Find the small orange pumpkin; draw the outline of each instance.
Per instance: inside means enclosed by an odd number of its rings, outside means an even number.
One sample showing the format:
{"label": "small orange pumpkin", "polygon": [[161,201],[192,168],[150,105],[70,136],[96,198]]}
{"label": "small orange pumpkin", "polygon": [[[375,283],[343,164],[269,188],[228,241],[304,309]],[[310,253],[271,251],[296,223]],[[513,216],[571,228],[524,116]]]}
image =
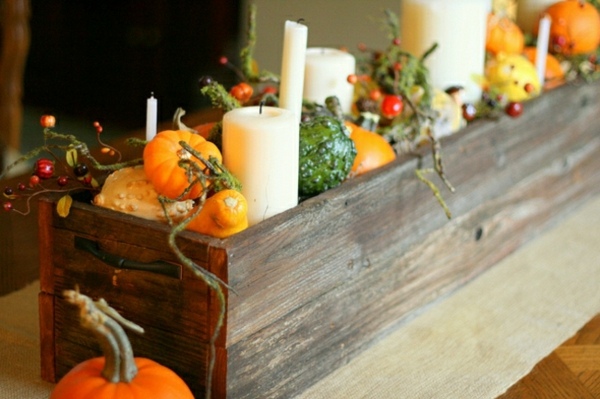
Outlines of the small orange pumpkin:
{"label": "small orange pumpkin", "polygon": [[[549,51],[558,54],[570,55],[585,54],[590,53],[596,50],[600,44],[600,13],[593,5],[584,0],[562,0],[550,5],[544,12],[551,17],[550,34]],[[539,27],[536,23],[533,32],[537,35]]]}
{"label": "small orange pumpkin", "polygon": [[[563,80],[565,76],[565,72],[557,58],[551,54],[547,54],[546,58],[546,62],[544,78],[546,83],[553,85],[557,82],[559,82]],[[537,53],[537,48],[535,47],[529,46],[524,49],[523,53],[531,63],[535,65]]]}
{"label": "small orange pumpkin", "polygon": [[198,134],[183,130],[166,130],[159,133],[150,141],[146,145],[143,152],[144,169],[147,177],[152,183],[158,193],[172,199],[193,199],[199,197],[203,191],[202,185],[197,181],[186,195],[182,196],[196,178],[179,165],[180,160],[188,159],[196,163],[200,168],[205,169],[204,164],[181,146],[180,142],[185,142],[193,149],[198,152],[207,160],[212,156],[222,163],[222,157],[221,153],[215,144],[207,140]]}
{"label": "small orange pumpkin", "polygon": [[135,363],[138,369],[136,376],[129,382],[120,381],[112,382],[106,379],[102,374],[106,361],[106,357],[97,357],[82,362],[69,371],[58,383],[51,394],[50,399],[111,399],[134,398],[164,398],[193,399],[193,395],[187,385],[171,370],[147,358],[135,358]]}
{"label": "small orange pumpkin", "polygon": [[247,200],[239,191],[232,189],[224,189],[214,194],[206,199],[198,215],[188,224],[187,229],[218,238],[226,238],[243,230],[248,227],[248,220],[247,216],[248,208]]}
{"label": "small orange pumpkin", "polygon": [[506,16],[492,13],[489,13],[487,21],[486,50],[494,55],[499,53],[516,54],[521,53],[525,45],[525,40],[524,35],[521,29],[516,23]]}
{"label": "small orange pumpkin", "polygon": [[[145,358],[134,358],[129,340],[123,329],[111,314],[117,312],[104,302],[101,307],[90,298],[74,290],[66,290],[64,294],[66,301],[79,306],[82,325],[90,330],[97,338],[104,353],[104,357],[98,357],[87,360],[74,367],[60,380],[51,393],[50,399],[122,399],[126,398],[193,399],[193,395],[186,383],[173,371],[152,360]],[[127,326],[143,331],[140,327],[126,320]]]}

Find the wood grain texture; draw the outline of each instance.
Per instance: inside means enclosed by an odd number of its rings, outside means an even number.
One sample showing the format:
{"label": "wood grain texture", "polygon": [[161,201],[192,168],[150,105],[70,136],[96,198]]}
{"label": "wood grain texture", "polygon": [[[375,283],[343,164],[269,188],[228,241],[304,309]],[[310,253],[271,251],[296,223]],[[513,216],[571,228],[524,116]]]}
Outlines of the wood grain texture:
{"label": "wood grain texture", "polygon": [[[0,295],[4,295],[22,288],[36,280],[39,274],[39,255],[37,225],[38,208],[34,200],[32,202],[31,210],[28,216],[24,216],[15,212],[6,212],[2,209],[0,213]],[[28,181],[20,177],[0,180],[0,189],[4,190],[5,187],[12,187],[15,191],[19,182]],[[25,212],[27,207],[15,203],[15,208]],[[1,204],[7,199],[0,193],[2,199]]]}
{"label": "wood grain texture", "polygon": [[[218,342],[216,371],[213,381],[217,398],[266,398],[289,397],[307,388],[440,298],[451,293],[560,220],[600,190],[600,84],[564,86],[526,104],[522,118],[502,117],[495,121],[480,121],[443,141],[443,153],[447,174],[457,190],[456,195],[440,189],[455,217],[449,222],[427,187],[414,176],[420,160],[404,156],[377,171],[349,181],[223,241],[185,232],[177,239],[182,250],[202,266],[218,275],[234,289],[228,293],[226,325]],[[180,284],[172,287],[163,276],[154,283],[135,277],[115,289],[103,265],[72,248],[75,235],[93,238],[112,253],[134,257],[141,261],[177,261],[166,246],[168,227],[77,202],[68,218],[51,217],[54,240],[50,267],[54,294],[80,280],[96,295],[106,296],[132,317],[148,296],[157,295],[157,287],[164,283],[161,292],[174,306],[157,312],[190,312],[189,320],[205,311],[202,333],[186,338],[190,344],[187,356],[194,357],[197,346],[203,357],[206,353],[206,332],[212,328],[219,306],[205,286],[194,288],[193,277],[184,275]],[[51,354],[62,362],[67,352],[71,358],[60,366],[66,368],[83,345],[74,337],[62,337],[73,325],[57,300],[55,319],[56,346],[65,350]],[[197,382],[205,368],[199,367],[185,375],[195,386],[198,398],[204,396]],[[158,345],[152,356],[161,356],[170,368],[174,359],[161,353],[170,349]],[[142,312],[138,321],[142,326],[147,317],[166,320],[164,313],[152,315]],[[137,344],[150,350],[155,338]],[[180,299],[182,289],[199,293]],[[426,154],[422,167],[430,167],[430,157]],[[186,322],[166,328],[181,330]]]}
{"label": "wood grain texture", "polygon": [[546,398],[565,399],[580,398],[599,399],[600,395],[600,317],[599,314],[588,323],[573,337],[563,343],[550,354],[536,365],[531,372],[512,386],[502,395],[497,399]]}

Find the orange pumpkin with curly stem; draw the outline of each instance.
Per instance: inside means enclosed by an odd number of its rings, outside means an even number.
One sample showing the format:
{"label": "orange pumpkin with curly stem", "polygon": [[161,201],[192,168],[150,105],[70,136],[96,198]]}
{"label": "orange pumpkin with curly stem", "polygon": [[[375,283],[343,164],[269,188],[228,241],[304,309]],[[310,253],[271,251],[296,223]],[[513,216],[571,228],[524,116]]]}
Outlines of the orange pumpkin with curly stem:
{"label": "orange pumpkin with curly stem", "polygon": [[[199,197],[203,191],[202,183],[195,181],[197,177],[192,171],[188,171],[179,164],[181,160],[191,160],[203,170],[207,167],[182,146],[180,142],[184,142],[194,150],[201,154],[204,159],[208,160],[211,156],[222,162],[222,157],[221,153],[215,144],[207,140],[198,134],[183,130],[166,130],[159,133],[150,141],[146,145],[143,152],[144,169],[147,177],[152,183],[158,193],[172,199],[193,199]],[[184,194],[191,184],[193,186]]]}

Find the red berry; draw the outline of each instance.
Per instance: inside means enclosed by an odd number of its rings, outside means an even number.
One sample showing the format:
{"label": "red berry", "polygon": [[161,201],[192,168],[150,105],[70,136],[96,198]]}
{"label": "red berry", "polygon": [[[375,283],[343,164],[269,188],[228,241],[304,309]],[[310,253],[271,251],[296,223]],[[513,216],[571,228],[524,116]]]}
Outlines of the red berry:
{"label": "red berry", "polygon": [[397,95],[385,95],[382,101],[381,106],[381,111],[384,116],[391,119],[401,114],[404,108],[404,104],[401,96]]}
{"label": "red berry", "polygon": [[37,160],[35,165],[34,172],[35,175],[42,179],[47,179],[53,176],[54,170],[54,164],[50,159],[42,158]]}
{"label": "red berry", "polygon": [[230,88],[230,94],[235,98],[242,103],[246,102],[252,97],[253,93],[253,88],[248,83],[242,82]]}
{"label": "red berry", "polygon": [[397,46],[400,46],[401,43],[401,39],[397,37],[393,39],[392,43]]}
{"label": "red berry", "polygon": [[52,128],[55,126],[56,120],[54,116],[52,115],[42,115],[40,122],[41,126],[45,128]]}
{"label": "red berry", "polygon": [[477,111],[476,106],[470,103],[466,103],[462,105],[462,114],[464,119],[468,122],[473,121],[476,117]]}
{"label": "red berry", "polygon": [[92,175],[90,174],[88,174],[78,179],[86,185],[90,185],[92,181]]}
{"label": "red berry", "polygon": [[378,101],[381,97],[382,95],[381,90],[377,89],[374,89],[369,92],[369,97],[371,100]]}
{"label": "red berry", "polygon": [[68,180],[69,180],[68,176],[62,175],[64,176],[59,176],[57,179],[57,184],[62,187],[62,186],[66,186],[68,184]]}
{"label": "red berry", "polygon": [[358,78],[356,74],[351,74],[347,76],[347,82],[351,84],[355,84],[358,80]]}
{"label": "red berry", "polygon": [[9,197],[14,194],[14,192],[12,188],[10,187],[5,187],[4,191],[4,195],[8,197]]}
{"label": "red berry", "polygon": [[3,203],[3,209],[6,211],[11,211],[13,208],[13,206],[11,202],[7,201]]}
{"label": "red berry", "polygon": [[267,86],[263,88],[262,93],[265,94],[276,94],[277,92],[277,88],[274,86]]}
{"label": "red berry", "polygon": [[26,189],[26,185],[23,183],[19,183],[17,187],[19,191],[24,191]]}
{"label": "red berry", "polygon": [[31,176],[29,182],[30,187],[33,187],[39,184],[40,182],[40,177],[34,174],[34,175]]}
{"label": "red berry", "polygon": [[514,118],[518,117],[519,116],[523,113],[523,107],[522,103],[518,102],[510,102],[506,105],[505,110],[505,112],[510,116]]}
{"label": "red berry", "polygon": [[222,65],[226,65],[229,61],[227,57],[223,56],[222,55],[219,59],[219,63]]}

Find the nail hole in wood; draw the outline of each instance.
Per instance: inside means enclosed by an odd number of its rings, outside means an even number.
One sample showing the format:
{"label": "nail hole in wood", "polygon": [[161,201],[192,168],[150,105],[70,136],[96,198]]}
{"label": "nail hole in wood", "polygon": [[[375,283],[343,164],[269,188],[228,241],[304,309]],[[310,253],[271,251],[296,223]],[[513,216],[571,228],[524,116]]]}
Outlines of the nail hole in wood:
{"label": "nail hole in wood", "polygon": [[475,240],[478,241],[482,238],[483,232],[483,231],[482,227],[478,227],[475,231]]}

